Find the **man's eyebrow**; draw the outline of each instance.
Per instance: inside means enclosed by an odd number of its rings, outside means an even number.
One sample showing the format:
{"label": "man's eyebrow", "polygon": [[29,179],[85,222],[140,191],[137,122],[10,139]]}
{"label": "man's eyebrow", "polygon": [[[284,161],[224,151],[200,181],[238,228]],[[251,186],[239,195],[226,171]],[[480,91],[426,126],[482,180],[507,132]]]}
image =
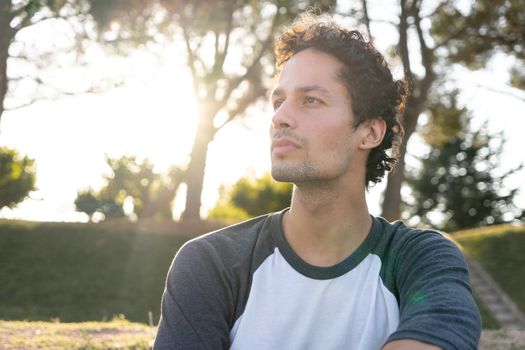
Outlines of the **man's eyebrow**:
{"label": "man's eyebrow", "polygon": [[283,94],[283,90],[279,88],[276,88],[272,90],[270,94],[270,98],[275,98],[273,97],[281,95]]}
{"label": "man's eyebrow", "polygon": [[326,94],[331,94],[331,92],[326,88],[322,86],[318,85],[309,85],[301,87],[300,87],[295,90],[303,92],[317,91]]}
{"label": "man's eyebrow", "polygon": [[[322,86],[318,85],[307,85],[305,86],[301,86],[295,89],[295,91],[301,92],[303,93],[313,91],[317,91],[331,96],[331,92],[326,88]],[[283,89],[279,88],[275,88],[271,93],[271,97],[282,95],[284,94],[284,93]]]}

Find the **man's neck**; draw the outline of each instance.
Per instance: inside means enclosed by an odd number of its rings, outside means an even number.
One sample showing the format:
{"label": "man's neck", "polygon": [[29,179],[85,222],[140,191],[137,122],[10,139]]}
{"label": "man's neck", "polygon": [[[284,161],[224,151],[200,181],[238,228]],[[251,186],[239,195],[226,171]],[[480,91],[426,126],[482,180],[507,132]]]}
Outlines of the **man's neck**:
{"label": "man's neck", "polygon": [[337,186],[314,184],[300,184],[295,188],[290,210],[284,215],[283,226],[285,237],[295,252],[306,262],[316,266],[332,266],[340,262],[353,253],[366,238],[373,223],[368,212],[364,190],[354,191],[350,188],[341,188]]}

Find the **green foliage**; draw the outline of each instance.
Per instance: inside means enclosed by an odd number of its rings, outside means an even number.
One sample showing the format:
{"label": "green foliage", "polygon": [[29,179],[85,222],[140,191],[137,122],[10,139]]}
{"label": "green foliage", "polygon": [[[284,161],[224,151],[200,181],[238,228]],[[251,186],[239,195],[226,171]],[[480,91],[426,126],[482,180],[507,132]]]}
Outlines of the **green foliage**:
{"label": "green foliage", "polygon": [[[521,216],[523,212],[512,203],[518,189],[509,190],[504,185],[504,180],[522,167],[498,175],[494,169],[498,169],[498,158],[502,151],[503,141],[502,134],[490,135],[485,124],[478,130],[474,131],[470,129],[470,119],[455,106],[450,111],[450,115],[458,118],[462,126],[461,132],[447,140],[441,140],[439,144],[431,147],[430,151],[420,162],[420,166],[407,174],[407,184],[411,187],[413,194],[413,199],[406,207],[405,218],[416,216],[420,217],[422,222],[448,231],[493,224],[509,222]],[[432,215],[437,213],[442,214],[442,218],[436,220]]]}
{"label": "green foliage", "polygon": [[124,217],[125,215],[123,207],[123,202],[119,202],[114,198],[109,198],[105,190],[101,191],[98,193],[90,188],[82,191],[79,191],[74,203],[77,211],[86,213],[92,221],[95,213],[103,214],[104,218],[115,218]]}
{"label": "green foliage", "polygon": [[221,190],[221,197],[217,205],[209,214],[209,218],[221,218],[230,219],[234,218],[239,220],[281,210],[289,206],[293,188],[292,184],[276,182],[270,174],[266,174],[262,177],[257,179],[246,177],[239,180],[230,188]]}
{"label": "green foliage", "polygon": [[218,219],[223,220],[226,222],[238,222],[246,220],[250,218],[250,215],[243,209],[235,206],[230,202],[226,202],[228,203],[218,204],[212,209],[208,212],[208,219]]}
{"label": "green foliage", "polygon": [[100,204],[96,194],[92,189],[88,189],[78,193],[77,197],[74,203],[77,211],[85,213],[91,218],[96,211],[100,209]]}
{"label": "green foliage", "polygon": [[525,63],[525,11],[525,3],[521,0],[477,0],[470,2],[470,7],[467,12],[459,10],[455,1],[445,2],[440,6],[432,23],[432,33],[439,42],[444,44],[448,49],[450,59],[454,62],[458,62],[473,68],[481,68],[496,52],[503,52],[517,59],[516,65],[511,71],[511,84],[519,88],[525,87],[525,75],[522,68]]}
{"label": "green foliage", "polygon": [[138,218],[172,219],[171,207],[177,189],[182,179],[182,169],[172,166],[166,174],[157,174],[152,163],[147,160],[139,161],[133,156],[124,156],[118,159],[105,158],[112,172],[106,178],[106,186],[97,192],[90,188],[79,192],[75,204],[78,211],[86,213],[91,219],[96,212],[103,214],[105,218],[125,216],[124,206],[126,201],[130,201],[133,205],[133,213]]}
{"label": "green foliage", "polygon": [[463,115],[467,112],[467,108],[458,108],[457,103],[457,97],[459,92],[456,90],[451,92],[444,92],[430,96],[428,105],[428,110],[429,122],[420,129],[420,135],[430,146],[439,148],[451,138],[460,136],[463,128],[462,121]]}
{"label": "green foliage", "polygon": [[80,2],[76,0],[32,0],[28,1],[17,1],[20,4],[26,3],[22,6],[25,11],[25,15],[30,17],[34,16],[43,10],[50,11],[55,14],[59,12],[61,8],[68,4],[76,6],[80,6]]}
{"label": "green foliage", "polygon": [[41,10],[42,6],[41,2],[39,1],[30,1],[24,6],[27,15],[31,17],[34,16],[37,12]]}
{"label": "green foliage", "polygon": [[12,208],[25,199],[31,191],[35,190],[36,172],[34,164],[34,160],[30,159],[26,156],[22,156],[15,150],[4,147],[0,147],[0,209],[4,207]]}
{"label": "green foliage", "polygon": [[257,179],[252,179],[244,178],[239,180],[233,187],[230,194],[231,201],[236,207],[243,208],[251,216],[256,216],[284,209],[290,205],[291,196],[293,188],[292,184],[274,181],[270,174],[266,174],[262,177]]}

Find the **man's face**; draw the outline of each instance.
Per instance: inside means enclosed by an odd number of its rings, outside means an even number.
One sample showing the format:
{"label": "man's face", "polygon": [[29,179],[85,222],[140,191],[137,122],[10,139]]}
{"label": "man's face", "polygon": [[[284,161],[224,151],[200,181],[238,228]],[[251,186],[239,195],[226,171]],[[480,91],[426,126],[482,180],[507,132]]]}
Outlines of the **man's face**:
{"label": "man's face", "polygon": [[276,87],[272,94],[272,103],[275,111],[270,131],[272,140],[271,152],[272,168],[272,176],[279,181],[298,183],[306,181],[329,180],[336,179],[350,173],[354,165],[353,159],[359,142],[356,131],[352,126],[354,117],[346,88],[336,76],[343,65],[334,56],[312,49],[306,49],[296,54],[284,65]]}

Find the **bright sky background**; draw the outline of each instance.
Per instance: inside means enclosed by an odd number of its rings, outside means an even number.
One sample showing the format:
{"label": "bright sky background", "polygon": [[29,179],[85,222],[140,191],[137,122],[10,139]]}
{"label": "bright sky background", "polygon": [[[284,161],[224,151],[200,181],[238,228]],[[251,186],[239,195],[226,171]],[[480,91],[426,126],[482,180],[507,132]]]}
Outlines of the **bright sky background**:
{"label": "bright sky background", "polygon": [[[180,52],[173,48],[166,48],[167,58],[161,63],[152,56],[142,53],[135,54],[124,60],[99,58],[98,69],[93,74],[109,73],[113,76],[125,76],[125,86],[102,93],[63,97],[57,100],[39,101],[27,107],[3,113],[0,128],[0,145],[6,145],[36,160],[38,190],[14,210],[4,208],[0,213],[0,217],[44,221],[86,221],[88,216],[75,212],[73,203],[78,190],[88,187],[100,188],[103,184],[103,174],[108,171],[103,154],[113,157],[136,155],[140,158],[149,158],[162,171],[166,170],[170,163],[183,164],[187,162],[195,130],[197,111],[189,74],[185,71]],[[203,213],[215,205],[220,184],[231,184],[247,174],[259,175],[270,169],[268,130],[271,113],[268,107],[265,111],[251,109],[247,120],[232,123],[219,132],[210,146],[203,198]],[[462,83],[464,92],[462,101],[475,115],[474,124],[479,125],[487,119],[493,132],[504,130],[507,141],[502,159],[503,170],[525,161],[523,133],[525,129],[525,101],[481,88],[477,85],[487,86],[497,90],[511,91],[506,84],[508,60],[500,59],[491,64],[486,71],[472,73],[467,71],[457,76]],[[370,191],[369,204],[372,214],[379,215],[379,197],[384,185],[380,185]],[[523,171],[508,182],[509,187],[523,187],[525,180]],[[74,80],[86,79],[90,74],[83,71],[67,73]],[[413,140],[409,148],[416,153],[425,147]],[[525,194],[522,190],[517,201],[518,206],[525,207]],[[180,192],[177,203],[179,209],[184,196]],[[376,41],[379,48],[383,44]],[[24,35],[37,35],[29,32]]]}

